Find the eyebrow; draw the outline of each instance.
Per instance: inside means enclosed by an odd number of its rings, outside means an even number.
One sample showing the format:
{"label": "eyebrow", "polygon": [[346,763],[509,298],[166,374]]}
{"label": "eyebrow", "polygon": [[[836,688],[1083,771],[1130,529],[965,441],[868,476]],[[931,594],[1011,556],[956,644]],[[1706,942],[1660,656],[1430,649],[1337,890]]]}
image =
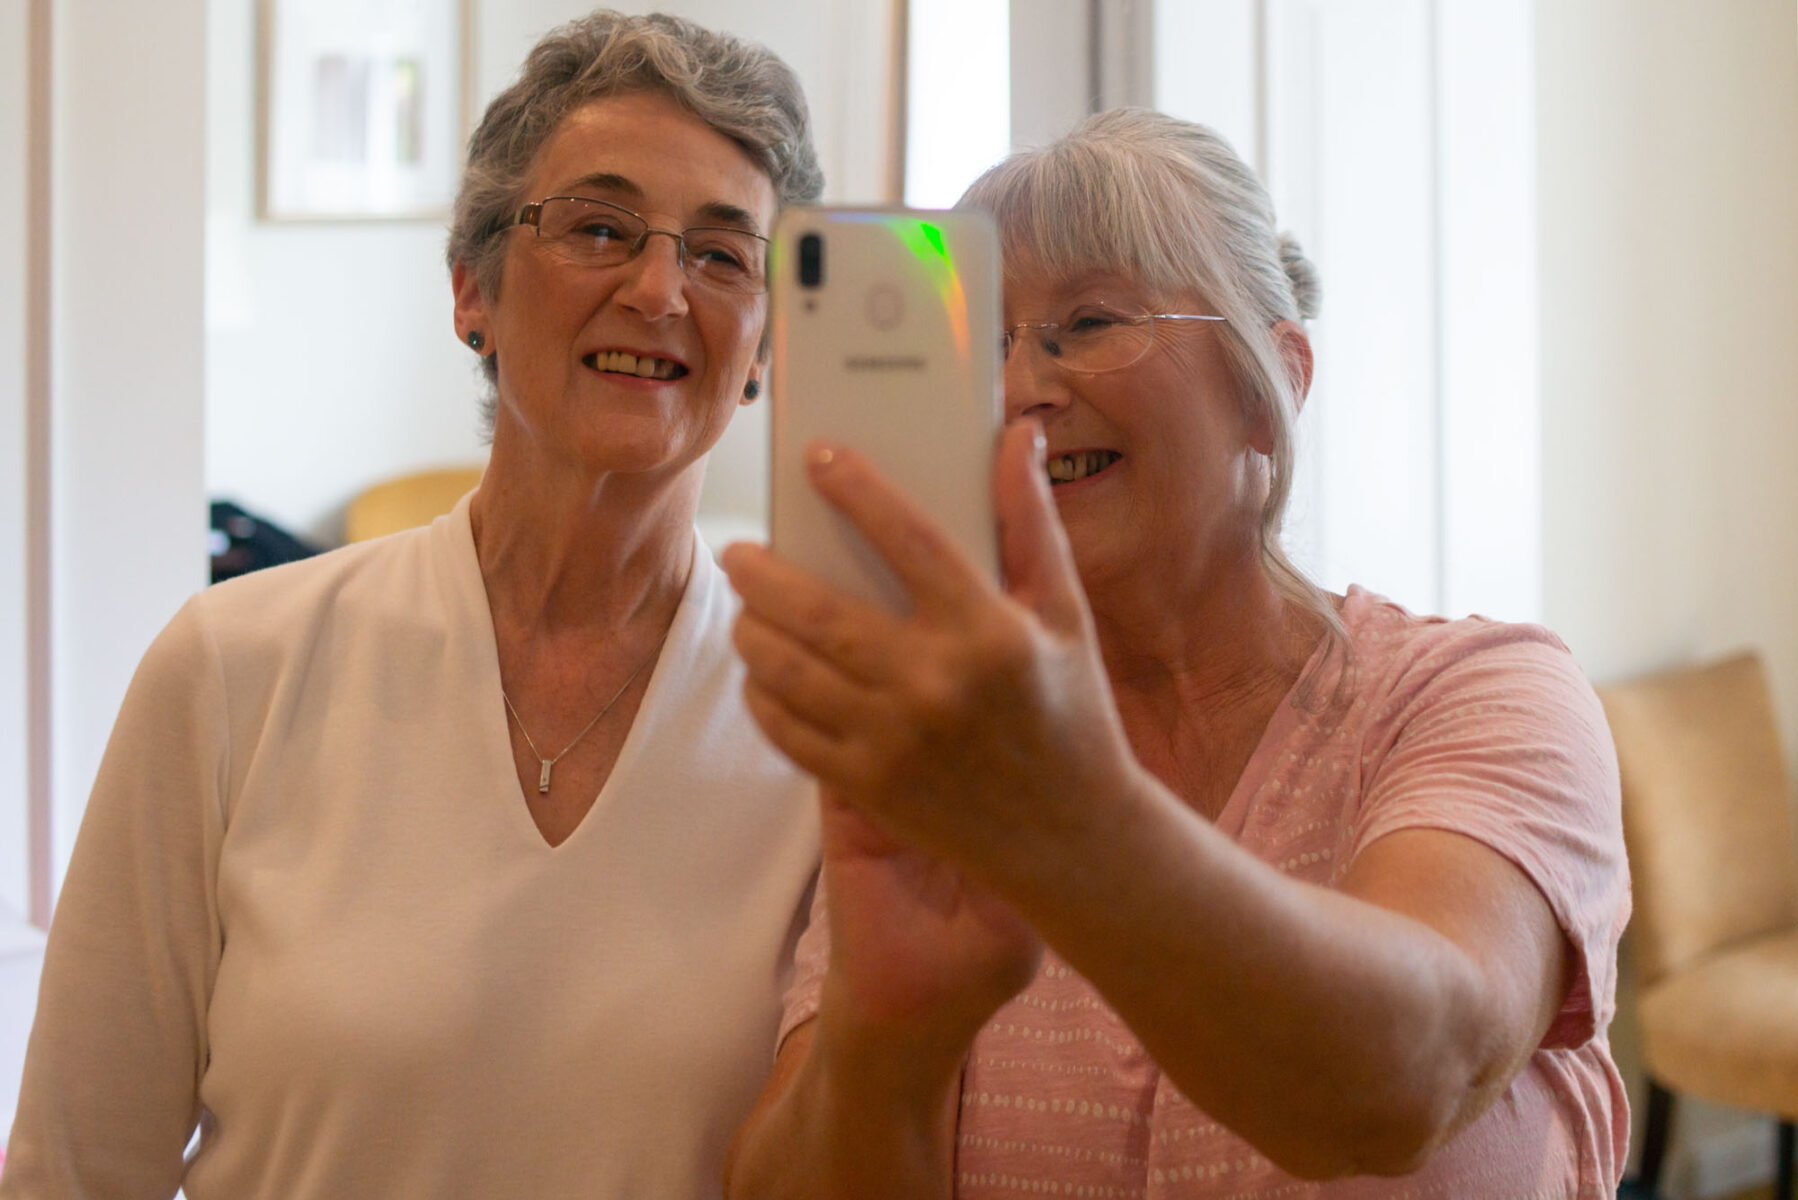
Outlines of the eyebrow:
{"label": "eyebrow", "polygon": [[[627,177],[612,172],[596,172],[579,178],[566,185],[562,194],[571,194],[582,189],[607,192],[630,199],[640,205],[648,196],[641,186]],[[701,225],[714,224],[740,228],[759,235],[758,223],[752,213],[740,206],[721,201],[710,201],[700,206],[697,212]]]}

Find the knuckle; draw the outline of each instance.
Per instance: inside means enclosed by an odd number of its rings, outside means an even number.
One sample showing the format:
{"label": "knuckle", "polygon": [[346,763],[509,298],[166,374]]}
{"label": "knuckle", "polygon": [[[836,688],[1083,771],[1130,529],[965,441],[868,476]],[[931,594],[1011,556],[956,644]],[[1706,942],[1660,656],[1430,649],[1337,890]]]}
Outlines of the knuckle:
{"label": "knuckle", "polygon": [[803,656],[788,648],[783,648],[783,652],[773,657],[768,666],[770,681],[778,691],[789,694],[798,690],[804,685],[807,674],[807,663]]}
{"label": "knuckle", "polygon": [[773,630],[760,623],[739,622],[734,639],[736,648],[750,674],[757,677],[765,676],[778,657],[780,640]]}
{"label": "knuckle", "polygon": [[828,635],[841,636],[839,630],[842,607],[836,596],[821,589],[808,589],[808,593],[796,603],[794,612],[795,618],[803,628],[822,631]]}
{"label": "knuckle", "polygon": [[980,700],[987,703],[1029,688],[1037,669],[1037,647],[1029,632],[1008,621],[991,621],[969,645],[970,675],[976,686]]}
{"label": "knuckle", "polygon": [[955,662],[933,657],[920,665],[913,688],[913,705],[918,726],[934,735],[957,726],[966,710],[971,690],[966,673]]}
{"label": "knuckle", "polygon": [[981,642],[987,674],[1013,681],[1030,675],[1035,670],[1038,647],[1030,631],[1009,620],[994,620]]}

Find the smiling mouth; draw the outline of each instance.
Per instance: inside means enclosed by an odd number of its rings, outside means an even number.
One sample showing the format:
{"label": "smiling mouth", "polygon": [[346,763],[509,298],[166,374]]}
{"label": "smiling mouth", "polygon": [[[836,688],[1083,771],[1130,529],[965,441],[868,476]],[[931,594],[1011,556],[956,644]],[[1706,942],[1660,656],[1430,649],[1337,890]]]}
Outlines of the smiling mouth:
{"label": "smiling mouth", "polygon": [[1102,450],[1067,454],[1048,459],[1046,463],[1046,471],[1051,487],[1085,478],[1101,472],[1120,459],[1121,455],[1115,451]]}
{"label": "smiling mouth", "polygon": [[610,351],[587,355],[582,360],[586,365],[601,372],[621,374],[641,378],[663,380],[676,379],[688,373],[687,368],[672,360],[646,356],[639,356],[624,352]]}

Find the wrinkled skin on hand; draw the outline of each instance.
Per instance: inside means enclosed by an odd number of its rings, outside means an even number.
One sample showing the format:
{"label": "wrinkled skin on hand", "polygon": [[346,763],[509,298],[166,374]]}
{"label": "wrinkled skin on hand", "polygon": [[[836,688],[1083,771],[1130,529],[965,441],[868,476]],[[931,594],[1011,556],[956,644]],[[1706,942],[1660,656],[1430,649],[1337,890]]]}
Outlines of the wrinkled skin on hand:
{"label": "wrinkled skin on hand", "polygon": [[837,1017],[869,1030],[930,1029],[947,1041],[967,1040],[1003,1001],[1029,981],[1040,950],[1030,929],[994,893],[1034,866],[1033,844],[1075,836],[1095,794],[1136,769],[1111,700],[1085,600],[1043,476],[1040,432],[1032,421],[1007,428],[994,467],[1005,589],[983,578],[939,529],[858,454],[833,448],[814,454],[811,480],[883,553],[912,594],[913,612],[902,617],[837,591],[757,546],[733,545],[722,560],[745,604],[733,636],[748,669],[747,706],[771,741],[821,781],[825,794],[825,872],[832,910],[833,970],[825,988],[840,1004]]}
{"label": "wrinkled skin on hand", "polygon": [[829,892],[832,963],[826,986],[831,995],[826,1007],[838,1030],[864,1042],[932,1051],[945,1064],[956,1063],[988,1016],[1032,979],[1042,950],[1035,933],[1004,903],[954,869],[895,839],[839,797],[826,793],[823,802],[823,836],[826,884]]}

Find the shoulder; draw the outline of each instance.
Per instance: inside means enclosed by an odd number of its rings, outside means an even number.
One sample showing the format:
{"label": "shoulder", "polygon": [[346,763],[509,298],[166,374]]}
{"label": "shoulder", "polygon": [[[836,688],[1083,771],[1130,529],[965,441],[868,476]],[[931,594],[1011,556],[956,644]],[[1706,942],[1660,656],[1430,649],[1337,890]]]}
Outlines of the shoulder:
{"label": "shoulder", "polygon": [[1455,620],[1417,616],[1364,592],[1344,609],[1357,659],[1350,712],[1359,789],[1349,858],[1385,834],[1412,827],[1443,830],[1471,838],[1505,856],[1532,881],[1579,954],[1580,972],[1545,1045],[1579,1045],[1608,1018],[1612,1003],[1616,945],[1630,908],[1617,770],[1607,722],[1594,690],[1561,640],[1541,626],[1499,622],[1477,617]]}
{"label": "shoulder", "polygon": [[365,594],[390,591],[428,565],[431,555],[431,531],[425,527],[335,549],[312,557],[259,570],[212,585],[195,598],[206,621],[224,629],[247,626],[266,629],[287,619],[346,601],[354,600],[359,590]]}
{"label": "shoulder", "polygon": [[1414,613],[1392,600],[1358,587],[1350,588],[1341,613],[1357,655],[1381,662],[1432,662],[1452,660],[1503,646],[1542,646],[1547,654],[1572,659],[1560,637],[1538,624],[1504,622],[1476,614],[1460,618]]}
{"label": "shoulder", "polygon": [[216,584],[195,597],[193,611],[229,665],[338,647],[346,638],[365,647],[394,639],[409,643],[424,632],[440,638],[447,629],[486,619],[486,602],[464,506],[435,524],[340,548],[308,559],[272,567]]}
{"label": "shoulder", "polygon": [[1503,622],[1476,615],[1457,619],[1415,614],[1386,598],[1359,588],[1351,588],[1342,613],[1351,643],[1352,692],[1355,704],[1374,710],[1370,715],[1396,718],[1412,705],[1427,701],[1491,699],[1508,696],[1596,710],[1596,695],[1565,644],[1551,631],[1537,624]]}
{"label": "shoulder", "polygon": [[1607,723],[1595,690],[1562,640],[1540,625],[1496,621],[1477,616],[1455,619],[1415,615],[1386,599],[1353,588],[1343,613],[1352,646],[1345,729],[1366,768],[1377,778],[1382,768],[1432,759],[1465,763],[1474,759],[1580,780],[1579,790],[1614,808],[1616,766]]}
{"label": "shoulder", "polygon": [[1477,617],[1454,620],[1416,616],[1381,598],[1360,592],[1344,610],[1357,654],[1348,719],[1366,790],[1363,819],[1377,812],[1435,811],[1464,801],[1483,814],[1501,814],[1512,831],[1537,820],[1560,831],[1581,826],[1608,843],[1619,830],[1617,772],[1607,724],[1595,691],[1561,640],[1541,626],[1499,622]]}

